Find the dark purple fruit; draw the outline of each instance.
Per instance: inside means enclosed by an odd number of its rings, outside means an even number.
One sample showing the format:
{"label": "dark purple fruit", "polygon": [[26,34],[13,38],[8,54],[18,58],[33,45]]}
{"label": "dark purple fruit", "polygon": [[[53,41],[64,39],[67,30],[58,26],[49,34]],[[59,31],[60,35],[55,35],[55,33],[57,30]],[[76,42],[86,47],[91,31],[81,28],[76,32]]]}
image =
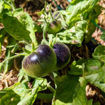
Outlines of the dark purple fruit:
{"label": "dark purple fruit", "polygon": [[55,44],[54,44],[53,48],[56,54],[57,60],[57,65],[55,65],[59,68],[57,69],[62,68],[68,64],[70,60],[71,56],[71,54],[69,48],[67,47],[68,46],[62,43],[57,43]]}
{"label": "dark purple fruit", "polygon": [[54,49],[52,49],[47,45],[40,45],[36,51],[37,52],[34,52],[30,55],[24,58],[23,62],[22,63],[23,68],[26,73],[31,77],[41,77],[45,76],[49,73],[55,70],[56,64],[56,55],[53,50]]}

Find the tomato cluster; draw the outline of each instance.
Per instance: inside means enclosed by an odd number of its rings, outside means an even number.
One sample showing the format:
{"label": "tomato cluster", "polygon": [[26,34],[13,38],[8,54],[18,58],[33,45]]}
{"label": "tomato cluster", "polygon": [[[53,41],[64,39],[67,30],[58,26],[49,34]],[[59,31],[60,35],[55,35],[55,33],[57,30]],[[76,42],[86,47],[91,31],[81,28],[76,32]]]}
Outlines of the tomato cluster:
{"label": "tomato cluster", "polygon": [[47,45],[41,45],[37,48],[36,52],[34,52],[28,56],[23,59],[22,65],[25,72],[31,77],[41,77],[45,76],[50,73],[52,72],[60,69],[67,65],[70,60],[71,55],[70,52],[69,48],[64,44],[58,43],[57,43],[52,47],[54,48],[52,48]]}

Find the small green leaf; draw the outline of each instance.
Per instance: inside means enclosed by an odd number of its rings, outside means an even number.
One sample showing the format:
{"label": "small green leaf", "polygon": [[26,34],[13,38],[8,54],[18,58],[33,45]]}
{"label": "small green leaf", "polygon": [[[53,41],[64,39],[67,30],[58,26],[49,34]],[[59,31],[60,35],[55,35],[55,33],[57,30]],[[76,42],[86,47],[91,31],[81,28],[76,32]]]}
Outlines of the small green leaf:
{"label": "small green leaf", "polygon": [[99,59],[100,61],[105,62],[105,46],[100,45],[95,48],[97,49],[95,49],[93,54],[92,55],[95,59]]}
{"label": "small green leaf", "polygon": [[103,32],[102,36],[101,34],[101,38],[104,42],[105,40],[105,32]]}
{"label": "small green leaf", "polygon": [[100,61],[95,59],[88,59],[85,64],[85,67],[86,71],[91,72],[91,73],[95,71],[98,71],[101,67],[102,65]]}
{"label": "small green leaf", "polygon": [[0,97],[1,95],[3,96],[1,97],[0,98],[0,105],[17,105],[18,101],[19,103],[20,97],[17,95],[12,91],[6,91],[6,93],[4,94],[0,93]]}
{"label": "small green leaf", "polygon": [[3,7],[4,2],[2,1],[0,1],[0,15],[2,13]]}
{"label": "small green leaf", "polygon": [[85,59],[81,59],[77,61],[73,61],[71,65],[70,64],[70,69],[69,74],[74,75],[82,75],[83,73],[83,66],[82,66],[84,62],[85,64],[86,60]]}
{"label": "small green leaf", "polygon": [[85,77],[88,82],[99,88],[104,92],[105,92],[105,63],[102,68],[99,70],[98,71],[98,72],[90,74],[86,76]]}
{"label": "small green leaf", "polygon": [[23,100],[22,100],[16,105],[33,105],[35,98],[36,100],[37,94],[33,95],[31,92],[27,94],[26,95]]}
{"label": "small green leaf", "polygon": [[12,90],[18,95],[22,98],[26,96],[25,95],[29,92],[30,92],[26,85],[27,84],[21,83],[17,83],[17,85],[15,85],[15,88],[14,86]]}

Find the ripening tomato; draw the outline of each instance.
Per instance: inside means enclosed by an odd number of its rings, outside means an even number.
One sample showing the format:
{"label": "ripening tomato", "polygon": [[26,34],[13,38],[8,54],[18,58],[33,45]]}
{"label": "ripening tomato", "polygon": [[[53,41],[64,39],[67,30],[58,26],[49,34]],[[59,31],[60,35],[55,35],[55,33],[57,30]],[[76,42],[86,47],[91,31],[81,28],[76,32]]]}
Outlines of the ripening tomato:
{"label": "ripening tomato", "polygon": [[24,58],[23,62],[22,63],[23,68],[26,73],[31,77],[42,77],[48,75],[48,73],[49,73],[55,70],[56,66],[56,60],[57,62],[56,58],[56,55],[53,50],[52,48],[51,48],[47,45],[40,45],[36,51],[37,52],[34,52],[30,55]]}

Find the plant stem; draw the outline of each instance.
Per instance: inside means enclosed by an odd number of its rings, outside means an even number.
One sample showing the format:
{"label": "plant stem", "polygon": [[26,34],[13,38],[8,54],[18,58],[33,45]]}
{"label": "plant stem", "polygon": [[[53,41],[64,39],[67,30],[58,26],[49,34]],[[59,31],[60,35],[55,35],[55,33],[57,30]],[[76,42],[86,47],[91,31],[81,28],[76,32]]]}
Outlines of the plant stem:
{"label": "plant stem", "polygon": [[53,93],[53,98],[55,98],[56,92],[56,91],[50,84],[49,82],[47,85],[47,86],[49,90]]}
{"label": "plant stem", "polygon": [[51,101],[53,97],[53,94],[49,93],[50,94],[42,93],[38,93],[38,94],[37,98],[43,100],[47,100]]}
{"label": "plant stem", "polygon": [[6,59],[1,63],[0,64],[0,71],[2,67],[5,62],[12,59],[16,58],[20,56],[25,56],[25,53],[21,53],[17,55],[15,55]]}
{"label": "plant stem", "polygon": [[83,77],[85,80],[85,73],[84,68],[85,70],[85,64],[83,63],[82,65]]}
{"label": "plant stem", "polygon": [[[9,61],[10,60],[6,61],[4,69],[4,73],[6,73],[8,70],[9,65]],[[7,59],[8,58],[10,57],[10,51],[8,51]]]}

